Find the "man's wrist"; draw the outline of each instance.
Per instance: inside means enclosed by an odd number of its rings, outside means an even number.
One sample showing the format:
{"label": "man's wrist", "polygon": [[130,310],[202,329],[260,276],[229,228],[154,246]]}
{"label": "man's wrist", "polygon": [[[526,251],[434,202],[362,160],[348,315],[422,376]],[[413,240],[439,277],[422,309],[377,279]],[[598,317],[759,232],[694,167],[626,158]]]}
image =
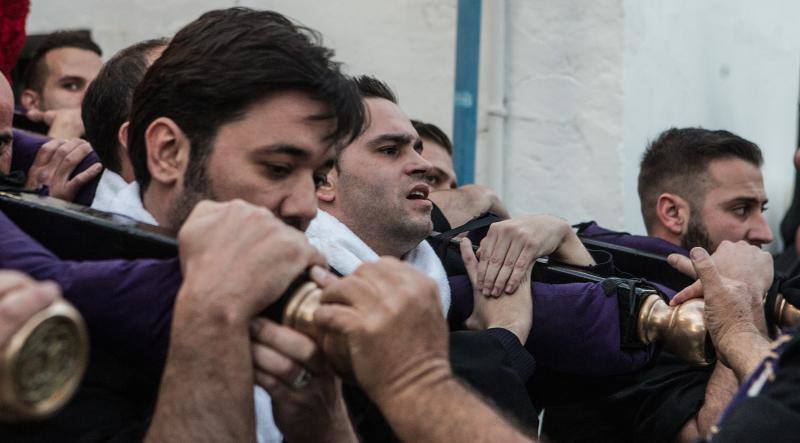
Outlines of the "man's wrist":
{"label": "man's wrist", "polygon": [[754,325],[747,325],[730,331],[719,339],[717,346],[717,350],[724,364],[733,370],[740,382],[744,381],[768,352],[770,344],[768,339],[762,335]]}
{"label": "man's wrist", "polygon": [[242,328],[247,329],[250,319],[245,317],[237,307],[235,303],[225,302],[226,298],[212,293],[205,293],[209,291],[207,285],[197,283],[192,277],[191,273],[187,271],[182,285],[179,290],[176,298],[174,314],[174,323],[185,321],[191,323],[200,323],[206,328],[217,330],[229,330],[233,328]]}
{"label": "man's wrist", "polygon": [[384,412],[394,410],[402,412],[404,407],[415,398],[427,398],[433,389],[455,380],[449,361],[445,358],[432,358],[417,366],[414,370],[404,373],[400,380],[381,383],[367,390],[367,393],[375,404]]}

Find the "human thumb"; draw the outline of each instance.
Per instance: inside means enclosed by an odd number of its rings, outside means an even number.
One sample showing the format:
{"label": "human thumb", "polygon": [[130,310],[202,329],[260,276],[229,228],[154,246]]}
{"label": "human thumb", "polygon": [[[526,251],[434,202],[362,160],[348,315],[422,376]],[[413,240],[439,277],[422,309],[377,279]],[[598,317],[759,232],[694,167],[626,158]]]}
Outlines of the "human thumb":
{"label": "human thumb", "polygon": [[690,252],[692,263],[698,278],[706,288],[710,284],[717,283],[720,279],[718,271],[712,259],[706,250],[701,247],[695,247]]}

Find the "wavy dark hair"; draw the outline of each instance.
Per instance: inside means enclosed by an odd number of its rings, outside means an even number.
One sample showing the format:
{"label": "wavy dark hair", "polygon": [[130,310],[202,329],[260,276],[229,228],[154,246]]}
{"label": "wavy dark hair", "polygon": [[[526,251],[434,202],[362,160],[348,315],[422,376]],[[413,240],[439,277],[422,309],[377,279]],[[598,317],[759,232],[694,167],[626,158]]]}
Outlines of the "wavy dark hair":
{"label": "wavy dark hair", "polygon": [[348,143],[362,131],[365,112],[361,98],[352,81],[341,72],[340,64],[332,60],[333,51],[322,46],[320,33],[294,23],[280,13],[237,7],[207,12],[178,32],[158,60],[150,68],[134,93],[129,130],[129,154],[137,180],[144,192],[152,179],[148,169],[144,134],[151,122],[160,117],[170,117],[184,132],[192,143],[187,174],[203,169],[212,149],[212,142],[220,126],[242,118],[250,106],[275,92],[287,90],[305,90],[328,108],[328,112],[315,118],[336,120],[335,128],[326,138],[331,144]]}

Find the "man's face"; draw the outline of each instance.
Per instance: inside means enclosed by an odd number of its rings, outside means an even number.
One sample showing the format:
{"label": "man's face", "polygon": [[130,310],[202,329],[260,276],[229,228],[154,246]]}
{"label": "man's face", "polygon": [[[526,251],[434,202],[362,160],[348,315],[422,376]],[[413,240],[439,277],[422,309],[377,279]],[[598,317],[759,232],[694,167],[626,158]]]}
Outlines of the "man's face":
{"label": "man's face", "polygon": [[423,149],[422,156],[431,163],[432,167],[426,175],[426,180],[430,185],[433,190],[446,190],[456,188],[456,177],[451,156],[443,146],[428,138],[422,137],[424,150]]}
{"label": "man's face", "polygon": [[397,105],[387,100],[378,98],[367,98],[365,102],[369,115],[369,126],[356,140],[341,152],[338,162],[338,168],[331,173],[335,183],[335,193],[334,210],[337,217],[371,247],[380,253],[379,244],[411,245],[421,242],[432,230],[431,214],[432,204],[427,198],[431,188],[424,180],[432,165],[421,154],[423,145],[409,119]]}
{"label": "man's face", "polygon": [[11,166],[12,144],[12,128],[14,101],[11,88],[4,75],[0,74],[0,174],[9,174]]}
{"label": "man's face", "polygon": [[44,58],[47,75],[44,85],[40,93],[39,109],[43,111],[68,108],[80,108],[85,92],[89,85],[96,77],[102,66],[101,57],[92,51],[77,48],[65,47],[48,51]]}
{"label": "man's face", "polygon": [[221,126],[213,143],[213,148],[205,166],[194,173],[190,169],[186,175],[182,194],[170,217],[170,225],[179,226],[199,200],[206,198],[221,201],[240,199],[267,208],[289,225],[304,231],[317,212],[316,188],[323,182],[334,162],[334,151],[324,138],[334,130],[334,120],[312,119],[327,112],[327,107],[303,92],[285,91],[273,94],[251,106],[242,119]]}
{"label": "man's face", "polygon": [[713,252],[723,240],[736,241],[743,240],[758,246],[769,243],[774,239],[763,212],[767,203],[761,170],[756,166],[742,159],[716,159],[710,163],[707,171],[708,189],[699,212],[699,218],[692,215],[683,242],[685,247],[702,246]]}

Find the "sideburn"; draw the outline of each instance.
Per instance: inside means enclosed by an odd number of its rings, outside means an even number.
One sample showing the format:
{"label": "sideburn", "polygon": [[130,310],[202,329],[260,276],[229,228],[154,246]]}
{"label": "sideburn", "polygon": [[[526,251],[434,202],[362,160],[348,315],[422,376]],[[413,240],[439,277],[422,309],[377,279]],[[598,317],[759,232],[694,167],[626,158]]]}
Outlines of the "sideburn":
{"label": "sideburn", "polygon": [[173,204],[168,216],[169,226],[176,230],[180,228],[193,209],[196,204],[203,200],[211,200],[216,201],[217,199],[213,192],[213,184],[207,172],[208,155],[203,158],[190,158],[189,164],[184,175],[184,188]]}
{"label": "sideburn", "polygon": [[702,247],[712,254],[714,250],[707,228],[699,216],[690,216],[688,223],[686,234],[682,237],[681,246],[688,251],[695,247]]}

